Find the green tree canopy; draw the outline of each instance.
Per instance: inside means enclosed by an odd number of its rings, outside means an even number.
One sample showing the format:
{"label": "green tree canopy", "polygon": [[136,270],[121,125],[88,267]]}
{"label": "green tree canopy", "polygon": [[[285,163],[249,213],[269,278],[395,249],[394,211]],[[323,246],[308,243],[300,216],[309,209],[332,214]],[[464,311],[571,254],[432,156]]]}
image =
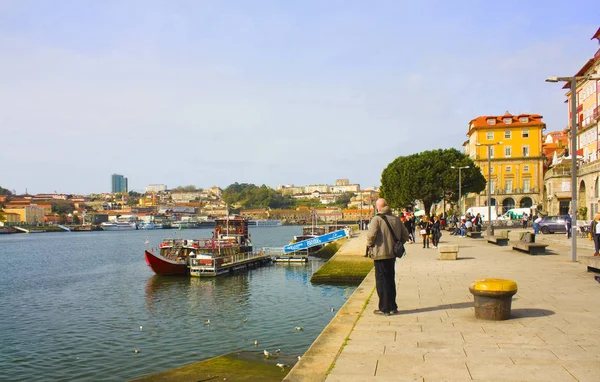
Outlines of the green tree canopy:
{"label": "green tree canopy", "polygon": [[336,197],[335,201],[335,205],[340,207],[342,208],[346,208],[354,195],[354,193],[350,192],[344,192],[344,193]]}
{"label": "green tree canopy", "polygon": [[223,190],[222,199],[228,204],[233,207],[237,206],[245,209],[260,208],[289,208],[295,204],[292,198],[288,196],[284,196],[280,193],[265,185],[260,186],[244,183],[240,184],[236,182]]}
{"label": "green tree canopy", "polygon": [[398,157],[383,170],[381,181],[381,194],[393,208],[411,207],[417,199],[422,201],[426,212],[430,211],[432,205],[443,200],[456,202],[458,198],[458,169],[453,169],[449,166],[461,167],[468,166],[470,168],[461,170],[462,195],[471,192],[479,192],[485,189],[486,182],[479,167],[468,157],[455,149],[439,149],[419,153],[404,157]]}
{"label": "green tree canopy", "polygon": [[179,186],[171,190],[171,191],[180,192],[189,192],[202,191],[202,189],[200,188],[196,188],[196,187],[192,185],[189,185],[185,186]]}
{"label": "green tree canopy", "polygon": [[0,195],[12,195],[12,192],[11,191],[0,186]]}

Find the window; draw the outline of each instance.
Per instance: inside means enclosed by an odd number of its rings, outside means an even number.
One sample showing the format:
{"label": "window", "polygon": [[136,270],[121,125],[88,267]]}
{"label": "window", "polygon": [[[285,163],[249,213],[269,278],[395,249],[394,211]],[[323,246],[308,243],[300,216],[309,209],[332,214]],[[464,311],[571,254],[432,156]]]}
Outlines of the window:
{"label": "window", "polygon": [[523,179],[523,192],[530,192],[531,187],[530,184],[530,179]]}
{"label": "window", "polygon": [[520,117],[519,120],[521,123],[527,123],[529,122],[529,118],[527,117]]}
{"label": "window", "polygon": [[494,173],[494,167],[492,166],[490,166],[490,173]]}
{"label": "window", "polygon": [[506,124],[511,124],[512,122],[512,118],[504,118],[503,121]]}
{"label": "window", "polygon": [[525,145],[522,147],[523,157],[529,157],[529,145]]}
{"label": "window", "polygon": [[505,156],[506,158],[510,158],[512,153],[511,146],[505,146]]}
{"label": "window", "polygon": [[495,180],[490,180],[490,186],[492,193],[494,193],[496,188],[495,185]]}
{"label": "window", "polygon": [[528,129],[524,129],[522,132],[522,137],[524,138],[528,138],[529,136],[529,131]]}
{"label": "window", "polygon": [[510,139],[511,137],[511,131],[509,130],[505,130],[504,134],[504,138],[506,139]]}
{"label": "window", "polygon": [[512,167],[510,166],[506,166],[505,168],[505,172],[509,173],[510,172],[512,171]]}
{"label": "window", "polygon": [[487,123],[490,125],[495,125],[496,121],[495,119],[487,119]]}
{"label": "window", "polygon": [[523,172],[529,172],[529,165],[523,165]]}
{"label": "window", "polygon": [[512,192],[512,179],[507,179],[509,180],[505,180],[505,191],[508,193]]}
{"label": "window", "polygon": [[494,133],[493,131],[490,131],[486,132],[486,139],[489,140],[493,140],[494,138]]}
{"label": "window", "polygon": [[494,158],[494,147],[489,147],[489,150],[490,158]]}

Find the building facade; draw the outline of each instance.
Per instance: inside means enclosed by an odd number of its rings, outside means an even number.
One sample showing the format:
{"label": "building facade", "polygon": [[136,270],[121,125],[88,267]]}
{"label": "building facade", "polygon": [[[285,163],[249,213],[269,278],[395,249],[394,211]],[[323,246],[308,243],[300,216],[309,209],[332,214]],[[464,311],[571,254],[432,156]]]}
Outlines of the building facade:
{"label": "building facade", "polygon": [[[576,117],[577,125],[574,130],[576,135],[576,146],[573,150],[571,143],[571,134],[573,130],[571,124],[571,102],[572,96],[569,83],[565,85],[567,102],[566,102],[568,122],[566,129],[568,136],[568,157],[559,158],[549,169],[545,175],[545,185],[546,207],[551,215],[565,215],[570,208],[571,200],[571,152],[576,152],[577,158],[577,183],[578,219],[591,220],[595,213],[599,211],[600,195],[600,145],[598,124],[600,119],[600,80],[582,80],[577,83],[576,97],[577,113]],[[600,73],[600,48],[595,53],[579,70],[574,76],[586,76]],[[600,28],[591,38],[600,40]]]}
{"label": "building facade", "polygon": [[147,186],[146,185],[145,191],[146,193],[155,192],[153,193],[166,192],[167,190],[167,185],[163,184],[151,184]]}
{"label": "building facade", "polygon": [[120,193],[122,192],[127,193],[128,191],[128,179],[122,175],[118,174],[112,174],[111,179],[111,193]]}
{"label": "building facade", "polygon": [[[480,116],[470,121],[468,129],[468,139],[465,143],[465,152],[481,170],[485,178],[491,185],[491,205],[497,206],[499,215],[513,208],[535,207],[543,201],[543,174],[545,157],[542,151],[543,131],[546,127],[541,115],[535,114],[528,114],[512,115],[507,112],[501,116]],[[465,202],[465,209],[470,207],[487,205],[487,197],[488,185],[480,194],[467,194]],[[492,176],[487,179],[490,171]]]}

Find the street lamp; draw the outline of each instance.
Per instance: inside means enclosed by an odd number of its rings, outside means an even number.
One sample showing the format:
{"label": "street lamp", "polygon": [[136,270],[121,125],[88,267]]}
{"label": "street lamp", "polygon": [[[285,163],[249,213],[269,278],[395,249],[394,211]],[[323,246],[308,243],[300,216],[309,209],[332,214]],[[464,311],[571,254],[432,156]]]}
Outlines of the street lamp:
{"label": "street lamp", "polygon": [[502,144],[500,140],[499,142],[489,143],[476,143],[476,146],[486,146],[488,150],[487,156],[488,160],[488,184],[487,195],[488,217],[488,225],[486,231],[486,235],[489,237],[493,235],[493,229],[491,219],[491,146]]}
{"label": "street lamp", "polygon": [[576,132],[577,128],[577,83],[581,80],[600,80],[600,74],[594,74],[585,76],[563,77],[551,76],[545,79],[546,82],[570,82],[571,102],[571,148],[570,152],[571,156],[571,208],[575,222],[572,222],[571,231],[571,237],[572,253],[571,260],[576,263],[577,259],[576,248],[577,208],[577,189],[576,185],[577,181],[577,160],[576,156],[577,148],[577,136]]}
{"label": "street lamp", "polygon": [[461,187],[461,170],[470,168],[470,166],[464,166],[460,167],[450,166],[450,168],[459,170],[459,216],[462,216],[462,206]]}

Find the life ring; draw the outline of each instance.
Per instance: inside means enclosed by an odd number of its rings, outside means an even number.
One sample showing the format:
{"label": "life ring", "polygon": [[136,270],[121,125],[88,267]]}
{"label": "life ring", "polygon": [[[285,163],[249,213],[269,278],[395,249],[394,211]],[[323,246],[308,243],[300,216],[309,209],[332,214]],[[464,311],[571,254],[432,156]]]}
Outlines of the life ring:
{"label": "life ring", "polygon": [[240,229],[239,227],[237,231],[239,234],[243,234],[244,233],[244,229],[240,227]]}

